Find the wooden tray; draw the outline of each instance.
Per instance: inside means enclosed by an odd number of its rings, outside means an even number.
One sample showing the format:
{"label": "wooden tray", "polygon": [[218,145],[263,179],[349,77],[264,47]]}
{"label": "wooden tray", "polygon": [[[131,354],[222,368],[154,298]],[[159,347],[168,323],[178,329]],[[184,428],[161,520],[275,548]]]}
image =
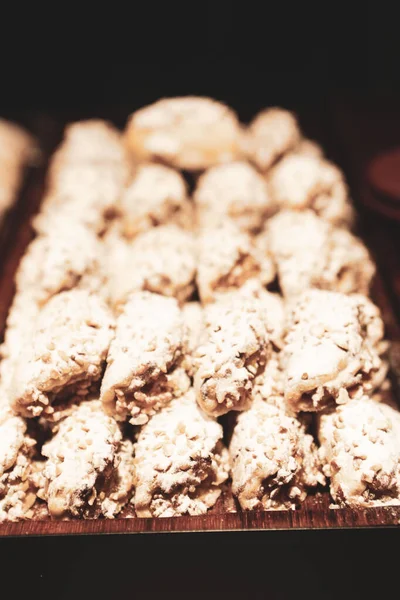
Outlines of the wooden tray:
{"label": "wooden tray", "polygon": [[[201,516],[156,519],[150,518],[121,517],[113,520],[75,520],[65,521],[43,520],[0,524],[0,536],[16,536],[98,534],[184,532],[246,531],[269,530],[287,530],[395,527],[400,525],[400,507],[371,508],[360,510],[329,508],[330,502],[329,492],[325,490],[309,496],[301,507],[294,511],[242,512],[232,512],[233,502],[228,491],[209,514]],[[30,222],[32,215],[36,213],[43,193],[44,181],[44,167],[30,172],[18,203],[8,219],[7,228],[0,236],[0,333],[3,332],[6,315],[14,293],[13,277],[19,261],[32,236]],[[391,358],[391,376],[396,400],[400,400],[399,390],[400,372],[400,327],[397,289],[393,285],[393,277],[387,277],[388,271],[393,275],[394,265],[386,260],[392,243],[386,227],[372,218],[361,209],[360,228],[362,236],[374,254],[380,268],[380,274],[375,283],[373,293],[374,300],[381,308],[386,327],[387,337],[392,341]]]}

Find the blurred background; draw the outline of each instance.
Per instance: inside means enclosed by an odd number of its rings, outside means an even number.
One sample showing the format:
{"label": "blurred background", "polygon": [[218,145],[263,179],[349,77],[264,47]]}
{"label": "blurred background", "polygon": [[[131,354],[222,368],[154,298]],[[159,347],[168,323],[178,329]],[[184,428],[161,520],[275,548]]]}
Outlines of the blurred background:
{"label": "blurred background", "polygon": [[2,8],[0,43],[1,47],[0,114],[11,115],[23,111],[76,111],[82,114],[101,114],[111,107],[126,112],[162,96],[189,94],[211,95],[234,106],[245,120],[260,107],[280,103],[288,107],[325,101],[337,93],[358,93],[361,97],[389,93],[399,88],[399,40],[396,17],[390,2],[278,2],[258,1],[158,2],[153,0],[143,3],[96,5],[85,11],[85,7],[62,3],[53,8],[21,6],[13,4]]}

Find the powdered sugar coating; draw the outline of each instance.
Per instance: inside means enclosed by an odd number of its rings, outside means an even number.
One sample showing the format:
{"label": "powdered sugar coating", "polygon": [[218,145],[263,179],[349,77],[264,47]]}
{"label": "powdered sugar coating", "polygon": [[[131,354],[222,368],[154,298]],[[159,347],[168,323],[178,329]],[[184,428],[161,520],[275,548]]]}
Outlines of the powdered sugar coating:
{"label": "powdered sugar coating", "polygon": [[187,514],[192,515],[203,514],[214,505],[221,493],[221,484],[228,478],[229,468],[228,454],[222,443],[223,429],[217,422],[203,413],[196,404],[193,390],[189,390],[184,396],[175,400],[147,423],[139,432],[135,449],[136,487],[134,502],[137,517],[167,517]]}
{"label": "powdered sugar coating", "polygon": [[101,398],[106,410],[120,420],[130,419],[132,424],[143,424],[175,396],[180,395],[189,388],[190,381],[181,366],[186,350],[186,341],[183,317],[176,300],[147,292],[139,292],[131,295],[117,321],[116,334],[110,346],[107,358],[107,366],[101,388]]}
{"label": "powdered sugar coating", "polygon": [[319,411],[332,402],[343,404],[363,393],[371,394],[384,380],[387,372],[387,362],[381,357],[388,345],[383,341],[383,323],[378,308],[368,299],[360,295],[347,296],[339,293],[316,290],[309,290],[301,296],[292,311],[283,352],[283,363],[285,371],[285,397],[295,411]]}
{"label": "powdered sugar coating", "polygon": [[125,132],[126,143],[134,158],[140,161],[154,160],[167,163],[177,168],[193,170],[205,169],[214,164],[230,161],[238,156],[240,141],[240,127],[235,113],[225,105],[209,98],[187,96],[183,97],[162,99],[133,113],[128,122]]}
{"label": "powdered sugar coating", "polygon": [[[196,268],[194,245],[194,241],[191,235],[187,232],[174,225],[167,225],[154,228],[137,236],[131,243],[114,234],[105,242],[109,249],[108,265],[109,281],[108,286],[112,304],[117,307],[122,306],[131,292],[141,290],[145,290],[163,295],[176,297],[179,302],[184,302],[193,293]],[[117,263],[119,268],[115,269]]]}
{"label": "powdered sugar coating", "polygon": [[267,328],[260,301],[254,297],[237,294],[218,301],[206,307],[204,312],[206,325],[203,339],[195,354],[195,367],[194,386],[198,403],[205,412],[215,417],[233,410],[238,411],[246,410],[251,404],[254,378],[265,367],[270,347]]}
{"label": "powdered sugar coating", "polygon": [[264,284],[268,283],[274,279],[275,271],[269,256],[266,252],[260,250],[248,234],[240,230],[233,222],[226,221],[219,225],[200,231],[197,240],[197,283],[200,297],[203,303],[213,301],[220,293],[225,294],[241,287],[250,280],[255,279],[260,281]]}
{"label": "powdered sugar coating", "polygon": [[324,463],[324,472],[330,479],[330,492],[335,503],[340,506],[364,507],[400,504],[400,413],[389,406],[365,396],[319,417],[319,438],[321,445],[321,457]]}
{"label": "powdered sugar coating", "polygon": [[182,307],[182,315],[186,331],[187,344],[186,355],[185,353],[184,364],[185,368],[189,374],[193,375],[194,369],[194,356],[197,348],[201,340],[205,327],[203,309],[200,302],[192,301],[190,302],[186,302]]}
{"label": "powdered sugar coating", "polygon": [[334,227],[326,221],[320,218],[311,209],[299,212],[284,210],[269,220],[265,234],[268,240],[270,251],[277,268],[280,286],[283,293],[287,298],[296,298],[303,290],[313,287],[346,293],[358,292],[367,295],[375,272],[375,267],[364,244],[347,230]]}
{"label": "powdered sugar coating", "polygon": [[242,230],[254,233],[261,229],[266,218],[274,212],[275,206],[271,199],[265,179],[249,164],[242,160],[213,167],[207,171],[199,178],[194,195],[194,200],[196,205],[198,222],[201,227],[215,226],[215,224],[223,222],[227,218],[231,218]]}
{"label": "powdered sugar coating", "polygon": [[311,435],[307,434],[303,424],[285,411],[283,399],[281,396],[281,403],[264,401],[259,398],[255,400],[250,408],[238,416],[229,449],[232,463],[232,490],[243,510],[261,509],[265,510],[294,508],[306,498],[308,489],[324,483],[324,478],[321,471],[317,450]]}
{"label": "powdered sugar coating", "polygon": [[106,306],[99,298],[82,290],[72,290],[53,297],[40,312],[30,337],[29,342],[22,350],[14,372],[10,393],[11,402],[16,412],[23,415],[32,417],[41,415],[47,418],[56,418],[58,410],[62,413],[65,407],[62,402],[54,403],[63,399],[67,401],[76,395],[81,397],[87,394],[92,383],[101,377],[109,345],[114,333],[114,320]]}
{"label": "powdered sugar coating", "polygon": [[39,491],[40,497],[47,501],[49,511],[52,516],[58,518],[70,515],[87,517],[99,510],[103,498],[101,492],[107,485],[117,464],[116,456],[122,437],[121,432],[115,420],[105,414],[99,401],[92,400],[83,403],[74,409],[70,415],[58,425],[56,433],[42,448],[42,454],[48,459],[42,472],[44,488]]}
{"label": "powdered sugar coating", "polygon": [[166,166],[148,163],[140,165],[137,170],[131,182],[121,195],[120,208],[123,214],[123,232],[128,237],[132,237],[155,226],[165,224],[169,222],[179,222],[181,216],[183,221],[188,210],[189,203],[185,181],[180,173]]}
{"label": "powdered sugar coating", "polygon": [[99,119],[92,119],[68,124],[65,129],[63,140],[59,148],[54,154],[51,161],[48,176],[48,184],[53,184],[60,174],[60,172],[69,169],[75,165],[89,163],[99,166],[112,163],[122,165],[127,163],[127,157],[125,148],[122,139],[121,133],[109,123]]}
{"label": "powdered sugar coating", "polygon": [[301,133],[294,114],[286,110],[274,107],[261,111],[251,122],[245,134],[244,141],[244,147],[247,155],[254,164],[262,171],[266,171],[275,163],[299,144],[301,137]]}
{"label": "powdered sugar coating", "polygon": [[29,479],[32,472],[31,454],[35,441],[26,434],[26,422],[20,417],[11,414],[7,407],[3,406],[0,409],[0,522],[6,520],[17,520],[30,517],[32,507],[36,499],[35,491]]}
{"label": "powdered sugar coating", "polygon": [[94,164],[89,162],[72,164],[58,172],[41,206],[41,211],[35,218],[33,222],[36,233],[46,233],[52,230],[61,223],[68,224],[71,229],[78,222],[98,233],[104,232],[107,228],[111,219],[118,213],[118,201],[129,178],[129,171],[125,164],[107,162],[103,164]]}
{"label": "powdered sugar coating", "polygon": [[290,208],[296,210],[312,209],[321,217],[335,225],[348,226],[352,223],[354,217],[347,186],[342,173],[336,166],[326,160],[311,156],[292,153],[280,161],[271,172],[269,176],[270,189],[273,200],[282,208]]}
{"label": "powdered sugar coating", "polygon": [[58,293],[78,286],[85,277],[91,277],[99,268],[99,263],[101,259],[100,245],[95,234],[79,223],[74,224],[73,232],[71,236],[71,230],[60,222],[60,227],[49,231],[46,235],[36,237],[31,243],[21,261],[16,276],[16,282],[17,292],[30,293],[39,304],[43,304],[53,296]]}

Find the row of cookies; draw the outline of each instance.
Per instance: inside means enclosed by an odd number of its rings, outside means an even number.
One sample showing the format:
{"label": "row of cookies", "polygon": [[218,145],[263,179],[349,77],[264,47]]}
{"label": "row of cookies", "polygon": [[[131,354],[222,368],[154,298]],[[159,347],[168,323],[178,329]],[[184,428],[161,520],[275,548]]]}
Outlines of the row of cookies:
{"label": "row of cookies", "polygon": [[[108,352],[109,361],[100,394],[109,411],[120,420],[128,417],[145,432],[156,419],[178,419],[183,398],[196,396],[203,409],[214,416],[233,410],[249,409],[239,417],[235,446],[244,452],[234,451],[233,486],[240,500],[240,459],[246,455],[246,441],[254,414],[261,423],[263,411],[272,411],[269,424],[281,431],[280,421],[292,424],[283,435],[285,451],[281,456],[271,445],[276,457],[266,470],[276,470],[276,483],[264,494],[268,499],[262,506],[287,506],[280,492],[293,488],[288,497],[294,502],[304,498],[304,489],[323,480],[315,447],[303,424],[289,413],[281,395],[271,394],[280,401],[266,402],[269,397],[256,393],[255,378],[264,377],[261,388],[265,390],[278,376],[264,375],[275,351],[282,347],[283,304],[281,298],[261,287],[273,279],[276,268],[285,298],[295,297],[303,287],[315,286],[326,275],[324,287],[347,292],[367,290],[374,270],[364,246],[349,233],[336,228],[311,212],[279,213],[268,225],[282,217],[294,222],[299,235],[289,254],[285,248],[270,255],[269,233],[263,230],[257,237],[252,227],[246,228],[230,215],[202,228],[197,242],[181,226],[190,227],[190,210],[173,210],[154,220],[154,206],[164,205],[157,198],[167,197],[166,186],[159,184],[160,196],[155,196],[156,168],[180,181],[180,175],[164,166],[144,165],[135,170],[142,173],[141,193],[132,196],[134,211],[120,211],[120,197],[135,188],[136,175],[121,196],[121,172],[128,179],[130,166],[117,133],[104,124],[90,123],[70,126],[64,143],[52,163],[49,180],[49,192],[36,223],[38,236],[29,249],[36,247],[36,257],[28,252],[17,275],[17,294],[9,320],[5,349],[13,336],[19,344],[34,319],[45,308],[42,324],[33,337],[44,340],[38,354],[53,380],[49,389],[37,389],[39,372],[30,373],[24,381],[24,367],[15,382],[23,382],[22,391],[12,392],[14,406],[24,414],[39,414],[49,419],[72,418],[70,397],[84,397],[99,390],[90,386],[98,379],[104,357]],[[218,495],[219,484],[227,475],[225,452],[214,450],[221,458],[211,463],[220,466],[204,478],[213,484],[213,494],[202,483],[204,474],[200,467],[181,469],[174,460],[163,460],[174,477],[164,477],[164,471],[149,468],[157,462],[145,461],[142,466],[157,480],[159,514],[179,514],[192,497],[192,514],[196,509],[198,492],[211,499]],[[176,305],[169,311],[159,297],[129,297],[133,290],[144,289],[177,297],[181,304],[191,296],[196,282],[203,303],[210,303],[201,334],[206,339],[191,355],[178,331],[176,318],[163,320],[163,315],[178,314]],[[103,345],[85,348],[85,343],[93,338],[84,325],[89,318],[101,332],[104,315],[96,321],[87,295],[75,291],[68,296],[57,292],[75,287],[103,292],[118,316],[116,334],[109,351],[103,349],[107,336],[99,335]],[[304,243],[300,235],[304,217],[322,233],[321,252],[308,251],[309,261],[301,271],[295,261]],[[70,346],[78,350],[80,368],[63,347],[69,331],[82,331],[81,339],[69,338]],[[244,508],[254,507],[269,475],[262,478],[249,504],[240,502]],[[195,317],[200,311],[195,303],[187,303],[183,312]],[[117,173],[118,186],[107,186],[102,174],[108,172],[113,182]],[[171,494],[178,480],[185,482],[184,493]],[[190,368],[194,372],[195,393],[190,390]],[[55,338],[50,340],[48,323],[54,323]],[[144,328],[129,328],[129,323],[137,323],[138,316]],[[201,422],[208,417],[191,405]],[[359,332],[366,325],[356,320],[353,329]],[[233,291],[242,288],[240,300],[235,302]],[[219,447],[222,431],[218,425],[219,436],[211,448]],[[82,318],[70,319],[83,306]],[[71,514],[94,514],[86,508]],[[148,344],[150,364],[143,360]],[[326,276],[327,267],[333,263],[332,274]],[[347,241],[348,251],[342,249],[343,239]],[[229,207],[229,187],[222,186],[226,191]],[[56,515],[56,504],[48,497]],[[131,217],[136,209],[141,218]],[[379,361],[384,349],[376,352]],[[279,227],[275,236],[279,244]]]}
{"label": "row of cookies", "polygon": [[[375,268],[363,244],[342,226],[351,225],[353,213],[344,180],[338,169],[323,159],[320,149],[302,137],[295,118],[290,113],[275,109],[262,111],[244,132],[232,112],[214,102],[205,103],[195,98],[164,100],[135,113],[130,119],[126,132],[128,147],[135,157],[158,160],[175,167],[192,170],[209,169],[198,180],[194,196],[198,223],[201,228],[197,270],[197,285],[202,302],[215,300],[218,292],[244,286],[249,279],[262,279],[264,284],[272,280],[276,271],[289,316],[279,362],[283,373],[281,394],[264,395],[264,399],[279,397],[284,400],[284,412],[317,411],[319,436],[322,447],[319,453],[326,475],[331,478],[331,492],[335,501],[342,504],[361,505],[397,503],[400,495],[399,476],[399,445],[395,436],[400,413],[383,403],[378,404],[381,394],[370,397],[385,385],[387,344],[383,339],[383,326],[378,309],[361,295],[343,296],[354,293],[368,295]],[[254,402],[251,408],[239,416],[233,439],[233,488],[238,497],[247,487],[240,477],[246,472],[252,493],[242,507],[271,506],[271,485],[279,497],[287,482],[314,481],[321,476],[301,459],[295,469],[296,449],[286,454],[286,462],[268,461],[273,445],[268,436],[253,445],[251,440],[264,437],[258,430],[262,415],[276,409],[276,402]],[[201,360],[205,361],[203,407],[219,414],[233,408],[235,394],[226,379],[233,381],[231,366],[221,368],[221,346],[215,338],[222,340],[229,326],[220,330],[215,321],[194,379],[201,376]],[[224,377],[218,390],[211,363],[217,364]],[[236,393],[236,409],[247,405],[242,395]],[[226,217],[231,218],[242,231],[234,232]],[[213,137],[209,130],[219,131],[216,122],[221,123],[221,135]],[[302,292],[309,288],[321,288],[330,292]],[[243,159],[243,155],[259,169],[258,174]],[[280,485],[273,479],[281,464]],[[212,361],[206,355],[212,356],[212,337],[217,350]],[[269,434],[274,437],[273,420],[271,416]],[[258,238],[245,238],[243,234],[259,234]],[[231,345],[232,339],[224,340],[226,347]],[[279,209],[279,214],[264,222]],[[259,357],[260,344],[254,356]]]}
{"label": "row of cookies", "polygon": [[31,136],[20,127],[3,119],[0,119],[0,221],[16,200],[17,193],[21,185],[23,176],[23,171],[25,166],[33,162],[37,156],[37,149]]}

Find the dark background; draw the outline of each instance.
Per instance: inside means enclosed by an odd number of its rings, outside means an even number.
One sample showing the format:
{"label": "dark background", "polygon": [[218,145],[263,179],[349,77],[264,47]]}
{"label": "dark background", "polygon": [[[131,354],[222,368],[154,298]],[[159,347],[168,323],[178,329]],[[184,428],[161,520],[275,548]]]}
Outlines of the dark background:
{"label": "dark background", "polygon": [[[156,2],[95,5],[89,10],[82,5],[59,3],[47,6],[17,4],[2,6],[0,17],[0,115],[11,117],[27,124],[43,124],[48,116],[64,116],[69,119],[90,116],[113,116],[122,126],[129,112],[162,96],[194,94],[213,96],[233,106],[245,121],[263,106],[278,104],[308,113],[322,114],[339,99],[350,100],[355,113],[378,99],[381,107],[388,101],[393,108],[400,91],[400,46],[397,17],[389,2],[225,2],[188,2]],[[277,532],[148,536],[0,540],[0,590],[7,580],[15,598],[154,598],[288,598],[339,598],[398,597],[398,534],[396,530],[376,531]]]}
{"label": "dark background", "polygon": [[291,107],[304,103],[321,101],[338,92],[351,91],[366,96],[398,88],[400,47],[397,16],[391,3],[385,0],[380,2],[299,2],[254,0],[202,2],[162,2],[154,1],[144,2],[95,4],[91,9],[62,2],[47,8],[16,3],[2,9],[0,24],[1,76],[0,81],[0,110],[2,114],[13,114],[20,110],[75,111],[80,114],[102,114],[111,107],[119,107],[122,114],[162,96],[193,94],[211,95],[232,104],[245,120],[262,106],[278,103]]}

